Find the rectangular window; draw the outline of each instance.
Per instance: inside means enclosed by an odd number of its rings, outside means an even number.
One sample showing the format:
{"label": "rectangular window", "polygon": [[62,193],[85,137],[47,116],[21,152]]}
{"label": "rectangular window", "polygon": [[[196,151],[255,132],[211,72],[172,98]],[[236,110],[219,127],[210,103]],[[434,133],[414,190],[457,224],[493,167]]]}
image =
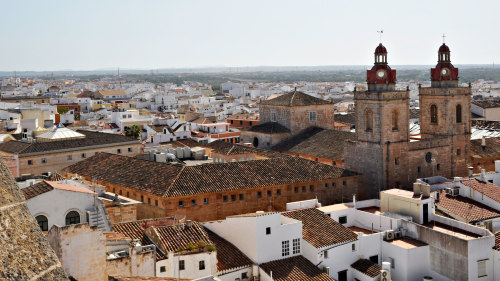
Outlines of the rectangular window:
{"label": "rectangular window", "polygon": [[352,250],[353,252],[356,251],[356,246],[353,242],[352,246]]}
{"label": "rectangular window", "polygon": [[270,197],[272,196],[271,190],[268,190],[267,192],[267,196]]}
{"label": "rectangular window", "polygon": [[[183,202],[184,201],[179,201],[179,208],[183,208],[184,207]],[[141,197],[141,202],[142,200],[142,195]]]}
{"label": "rectangular window", "polygon": [[342,183],[344,187],[348,184],[346,183],[348,182],[344,181]]}
{"label": "rectangular window", "polygon": [[300,254],[300,238],[295,238],[297,239],[293,239],[293,254]]}
{"label": "rectangular window", "polygon": [[204,205],[208,205],[208,198],[204,198]]}
{"label": "rectangular window", "polygon": [[279,196],[281,195],[281,190],[279,189],[276,190],[276,195]]}
{"label": "rectangular window", "polygon": [[185,261],[183,260],[179,260],[179,270],[185,270]]}
{"label": "rectangular window", "polygon": [[460,156],[461,154],[461,150],[459,149],[458,148],[456,152],[457,156]]}
{"label": "rectangular window", "polygon": [[231,195],[231,201],[234,201],[232,202],[236,201],[236,195],[232,194],[234,195]]}
{"label": "rectangular window", "polygon": [[239,194],[239,200],[243,200],[244,199],[244,195],[243,194]]}
{"label": "rectangular window", "polygon": [[273,122],[277,122],[277,113],[275,112],[271,112],[271,121]]}
{"label": "rectangular window", "polygon": [[399,165],[399,160],[400,159],[396,158],[395,157],[394,162],[395,165]]}
{"label": "rectangular window", "polygon": [[257,195],[258,198],[262,198],[262,193],[263,192],[259,191],[258,190]]}
{"label": "rectangular window", "polygon": [[289,240],[285,240],[287,241],[282,241],[282,257],[288,256],[289,254]]}
{"label": "rectangular window", "polygon": [[[148,204],[151,204],[151,198],[148,198]],[[120,191],[121,193],[121,190]]]}
{"label": "rectangular window", "polygon": [[437,164],[437,170],[440,170],[440,164]]}
{"label": "rectangular window", "polygon": [[417,167],[417,172],[420,173],[421,173],[421,167]]}
{"label": "rectangular window", "polygon": [[323,251],[323,255],[326,260],[328,257],[328,250],[324,250],[326,251]]}
{"label": "rectangular window", "polygon": [[28,160],[27,163],[28,161],[28,165],[32,165],[32,160]]}
{"label": "rectangular window", "polygon": [[314,186],[312,185],[311,184],[309,188],[310,192],[313,192],[314,190]]}
{"label": "rectangular window", "polygon": [[225,195],[223,197],[223,202],[227,202],[228,201],[228,197],[229,196]]}
{"label": "rectangular window", "polygon": [[[158,200],[155,200],[155,206],[158,206]],[[128,194],[127,193],[127,195],[128,195]]]}
{"label": "rectangular window", "polygon": [[306,192],[306,186],[302,186],[302,192]]}
{"label": "rectangular window", "polygon": [[41,158],[41,163],[44,164],[46,163],[46,158]]}
{"label": "rectangular window", "polygon": [[161,273],[166,272],[166,266],[160,266],[160,271]]}
{"label": "rectangular window", "polygon": [[[141,195],[141,202],[144,202],[144,197],[145,196]],[[179,202],[182,203],[182,201]]]}
{"label": "rectangular window", "polygon": [[342,224],[346,224],[347,222],[347,216],[342,216],[340,217],[339,218],[339,223]]}
{"label": "rectangular window", "polygon": [[85,152],[84,154],[83,152],[81,155],[81,158],[85,158],[86,156]]}
{"label": "rectangular window", "polygon": [[117,154],[121,154],[121,149],[117,149]]}
{"label": "rectangular window", "polygon": [[294,193],[298,193],[298,187],[294,187]]}
{"label": "rectangular window", "polygon": [[266,235],[270,235],[271,233],[271,227],[266,227]]}
{"label": "rectangular window", "polygon": [[243,272],[241,275],[241,279],[244,280],[244,279],[248,279],[248,275],[247,272]]}
{"label": "rectangular window", "polygon": [[68,161],[71,161],[72,159],[72,155],[68,155],[67,158]]}
{"label": "rectangular window", "polygon": [[317,120],[317,115],[316,111],[313,111],[309,112],[309,118],[310,122],[316,122]]}
{"label": "rectangular window", "polygon": [[192,206],[196,206],[196,200],[194,199],[191,200]]}
{"label": "rectangular window", "polygon": [[333,189],[334,187],[335,189],[335,183],[333,181],[331,185]]}
{"label": "rectangular window", "polygon": [[391,264],[391,268],[393,268],[394,270],[395,266],[395,259],[390,257],[389,256],[389,261]]}
{"label": "rectangular window", "polygon": [[199,261],[199,270],[205,270],[205,262],[203,261]]}
{"label": "rectangular window", "polygon": [[477,262],[478,270],[478,277],[483,277],[487,276],[487,267],[486,267],[488,259],[484,259],[486,260],[481,260]]}
{"label": "rectangular window", "polygon": [[132,152],[132,148],[128,148],[128,151],[129,153]]}

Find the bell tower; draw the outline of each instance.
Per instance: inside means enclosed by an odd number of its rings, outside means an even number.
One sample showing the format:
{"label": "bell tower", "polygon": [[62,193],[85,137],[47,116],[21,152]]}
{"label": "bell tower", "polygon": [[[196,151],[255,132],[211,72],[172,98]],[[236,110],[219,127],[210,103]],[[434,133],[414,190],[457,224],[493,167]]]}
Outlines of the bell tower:
{"label": "bell tower", "polygon": [[471,121],[471,87],[459,87],[459,70],[451,63],[449,47],[443,42],[438,51],[438,61],[435,67],[430,70],[431,87],[419,88],[421,138],[436,138],[447,139],[450,147],[450,167],[449,171],[442,171],[443,175],[451,178],[455,176],[467,176],[467,167],[466,163],[470,147]]}
{"label": "bell tower", "polygon": [[361,198],[377,198],[379,190],[396,187],[407,181],[403,169],[397,169],[407,163],[407,144],[409,140],[409,90],[395,90],[396,76],[396,71],[388,65],[388,53],[385,46],[379,44],[376,48],[374,54],[374,66],[367,71],[367,80],[368,91],[354,92],[354,98],[356,110],[356,130],[357,142],[346,145],[345,167],[360,173],[360,185],[364,190],[359,189]]}

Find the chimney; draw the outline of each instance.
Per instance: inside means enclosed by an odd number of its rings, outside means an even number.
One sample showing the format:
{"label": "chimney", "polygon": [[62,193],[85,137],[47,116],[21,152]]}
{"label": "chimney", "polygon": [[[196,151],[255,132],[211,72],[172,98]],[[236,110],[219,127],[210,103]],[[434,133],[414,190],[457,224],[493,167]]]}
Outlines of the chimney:
{"label": "chimney", "polygon": [[500,160],[495,160],[495,171],[496,173],[500,173]]}
{"label": "chimney", "polygon": [[353,205],[355,210],[357,207],[357,205],[356,202],[357,204],[356,199],[356,194],[353,194]]}
{"label": "chimney", "polygon": [[421,184],[422,195],[425,199],[426,198],[430,197],[430,190],[431,188],[429,184],[423,184],[422,186]]}
{"label": "chimney", "polygon": [[191,220],[187,220],[186,223],[186,227],[188,227],[188,228],[192,226],[193,222]]}
{"label": "chimney", "polygon": [[473,167],[471,166],[468,167],[469,173],[469,177],[472,177],[473,173]]}
{"label": "chimney", "polygon": [[421,190],[421,183],[416,182],[413,184],[413,188],[414,196],[420,196]]}
{"label": "chimney", "polygon": [[484,135],[482,138],[482,144],[481,145],[483,150],[485,150],[486,146],[486,138]]}
{"label": "chimney", "polygon": [[486,178],[486,174],[485,169],[481,169],[481,173],[480,180],[483,182],[487,182]]}

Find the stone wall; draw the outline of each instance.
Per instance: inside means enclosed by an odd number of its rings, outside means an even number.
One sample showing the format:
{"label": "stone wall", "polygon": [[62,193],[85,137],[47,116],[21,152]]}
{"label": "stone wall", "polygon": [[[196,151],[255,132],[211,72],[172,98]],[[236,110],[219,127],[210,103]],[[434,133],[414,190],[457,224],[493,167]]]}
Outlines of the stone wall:
{"label": "stone wall", "polygon": [[36,221],[30,213],[24,201],[24,197],[18,187],[4,162],[0,160],[0,242],[3,248],[0,252],[0,280],[30,280],[51,281],[68,280],[66,275],[54,252],[49,245]]}

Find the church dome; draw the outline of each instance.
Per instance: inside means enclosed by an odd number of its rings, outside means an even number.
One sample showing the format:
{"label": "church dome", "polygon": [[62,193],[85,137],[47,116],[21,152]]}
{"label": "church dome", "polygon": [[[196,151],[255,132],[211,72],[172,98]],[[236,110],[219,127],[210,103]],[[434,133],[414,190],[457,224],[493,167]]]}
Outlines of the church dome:
{"label": "church dome", "polygon": [[376,47],[375,52],[375,54],[387,54],[387,49],[386,51],[385,45],[384,47],[381,43]]}
{"label": "church dome", "polygon": [[439,52],[450,52],[450,51],[449,47],[445,44],[443,43],[440,47],[438,51]]}

